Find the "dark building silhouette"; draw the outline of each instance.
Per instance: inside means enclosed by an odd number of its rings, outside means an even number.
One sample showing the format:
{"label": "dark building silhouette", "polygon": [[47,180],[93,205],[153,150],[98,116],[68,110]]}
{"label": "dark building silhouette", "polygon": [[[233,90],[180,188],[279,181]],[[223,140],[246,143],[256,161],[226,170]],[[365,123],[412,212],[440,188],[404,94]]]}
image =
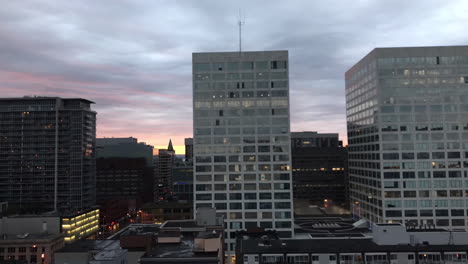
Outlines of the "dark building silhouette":
{"label": "dark building silhouette", "polygon": [[186,138],[184,139],[185,147],[185,161],[192,161],[193,159],[193,138]]}
{"label": "dark building silhouette", "polygon": [[142,204],[153,200],[153,192],[154,170],[152,160],[153,147],[144,143],[138,143],[137,138],[104,138],[102,139],[97,139],[97,192],[97,201],[101,208],[101,218],[103,224],[117,223],[122,220],[124,220],[127,213],[134,214]]}
{"label": "dark building silhouette", "polygon": [[347,195],[347,150],[338,139],[338,134],[319,134],[316,132],[291,132],[291,139],[294,199],[306,199],[318,205],[323,205],[325,200],[332,201],[336,204],[342,204],[346,205]]}
{"label": "dark building silhouette", "polygon": [[173,184],[173,191],[176,198],[179,201],[193,202],[193,163],[179,160],[175,162],[172,170]]}
{"label": "dark building silhouette", "polygon": [[155,201],[163,200],[172,199],[172,170],[175,156],[175,152],[173,148],[172,142],[170,139],[167,149],[159,149],[159,153],[156,158],[156,164],[155,187]]}
{"label": "dark building silhouette", "polygon": [[55,210],[59,212],[71,212],[88,208],[95,205],[95,151],[96,112],[91,109],[91,101],[79,98],[39,97],[24,97],[22,98],[6,98],[0,99],[0,201],[8,201],[10,210],[21,213],[38,213]]}

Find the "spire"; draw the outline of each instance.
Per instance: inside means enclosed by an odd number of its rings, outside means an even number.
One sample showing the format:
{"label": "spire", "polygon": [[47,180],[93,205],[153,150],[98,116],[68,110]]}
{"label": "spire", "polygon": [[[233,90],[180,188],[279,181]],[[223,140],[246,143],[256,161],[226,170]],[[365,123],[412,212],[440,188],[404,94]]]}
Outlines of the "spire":
{"label": "spire", "polygon": [[170,139],[168,147],[168,151],[174,151],[171,139]]}

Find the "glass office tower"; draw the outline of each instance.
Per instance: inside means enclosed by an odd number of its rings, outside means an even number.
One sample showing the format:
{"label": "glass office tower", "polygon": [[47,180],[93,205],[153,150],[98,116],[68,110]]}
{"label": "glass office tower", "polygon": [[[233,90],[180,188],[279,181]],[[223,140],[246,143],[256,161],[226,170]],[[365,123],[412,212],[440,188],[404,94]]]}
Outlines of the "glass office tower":
{"label": "glass office tower", "polygon": [[227,251],[234,251],[235,230],[259,227],[277,230],[282,237],[292,237],[293,233],[290,142],[288,82],[288,51],[262,51],[258,52],[193,53],[194,155],[194,208],[207,207],[215,207],[219,213],[224,215],[226,223],[226,241],[228,245]]}
{"label": "glass office tower", "polygon": [[351,208],[355,216],[382,223],[400,222],[408,225],[449,227],[454,229],[467,227],[468,188],[468,45],[447,47],[379,48],[375,49],[361,60],[346,73],[346,91],[348,138],[349,142],[349,171]]}

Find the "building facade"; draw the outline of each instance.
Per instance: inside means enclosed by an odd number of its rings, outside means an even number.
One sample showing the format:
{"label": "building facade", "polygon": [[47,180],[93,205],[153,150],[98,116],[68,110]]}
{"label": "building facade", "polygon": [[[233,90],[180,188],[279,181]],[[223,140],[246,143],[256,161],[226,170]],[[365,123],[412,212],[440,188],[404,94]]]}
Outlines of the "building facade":
{"label": "building facade", "polygon": [[328,134],[320,134],[316,132],[291,132],[291,145],[292,159],[293,181],[293,193],[295,199],[304,199],[309,201],[310,203],[322,206],[333,203],[347,206],[347,148],[343,147],[341,142],[338,138],[338,134],[334,133]]}
{"label": "building facade", "polygon": [[54,252],[60,249],[64,246],[64,235],[61,231],[60,224],[60,217],[56,216],[34,215],[28,216],[24,215],[20,216],[17,215],[12,217],[6,217],[0,218],[0,263],[33,263],[54,264]]}
{"label": "building facade", "polygon": [[226,220],[228,251],[234,252],[235,230],[259,227],[277,230],[282,237],[293,237],[293,229],[290,143],[289,112],[288,51],[261,51],[259,52],[239,52],[193,53],[194,155],[194,205],[195,209],[202,207],[215,207],[218,213],[224,215]]}
{"label": "building facade", "polygon": [[90,109],[93,102],[83,99],[68,99],[52,97],[25,97],[21,98],[4,98],[0,100],[0,201],[8,201],[9,209],[22,213],[37,213],[49,211],[80,210],[95,205],[95,152],[96,113]]}
{"label": "building facade", "polygon": [[176,161],[172,170],[173,176],[173,185],[172,189],[176,198],[175,199],[182,202],[188,202],[193,203],[193,163],[185,161]]}
{"label": "building facade", "polygon": [[468,126],[468,45],[447,47],[388,48],[376,48],[346,72],[346,92],[349,153],[350,199],[354,214],[378,223],[399,222],[409,225],[432,225],[456,229],[467,227],[466,213],[468,192],[467,172]]}
{"label": "building facade", "polygon": [[172,199],[173,194],[172,190],[173,184],[173,168],[175,160],[175,151],[173,148],[172,142],[170,139],[167,149],[159,149],[159,153],[156,158],[156,163],[155,186],[155,201],[160,201],[165,200]]}
{"label": "building facade", "polygon": [[335,237],[330,234],[313,236],[291,240],[285,240],[279,239],[274,232],[242,232],[238,238],[236,249],[236,264],[280,263],[345,264],[363,263],[370,264],[429,264],[444,263],[448,264],[467,263],[468,235],[467,231],[454,232],[442,229],[408,229],[400,224],[373,224],[371,233],[353,233]]}
{"label": "building facade", "polygon": [[70,214],[61,216],[61,227],[62,231],[65,235],[64,239],[65,243],[72,243],[78,240],[89,237],[97,233],[99,229],[100,225],[99,220],[99,210],[97,207],[93,207],[86,210],[77,212]]}
{"label": "building facade", "polygon": [[184,139],[185,147],[185,161],[189,162],[192,161],[193,157],[193,138],[186,138]]}

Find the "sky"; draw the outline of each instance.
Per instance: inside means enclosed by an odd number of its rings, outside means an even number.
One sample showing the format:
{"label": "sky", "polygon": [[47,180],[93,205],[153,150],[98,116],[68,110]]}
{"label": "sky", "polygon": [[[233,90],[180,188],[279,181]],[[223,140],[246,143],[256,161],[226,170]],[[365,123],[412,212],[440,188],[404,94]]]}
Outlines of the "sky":
{"label": "sky", "polygon": [[133,137],[159,148],[165,148],[171,138],[178,155],[183,153],[184,138],[192,136],[192,105],[191,52],[238,51],[238,17],[240,8],[244,15],[243,50],[289,50],[291,118],[291,131],[316,131],[324,133],[338,133],[346,143],[344,72],[375,47],[452,45],[468,45],[466,30],[468,23],[468,1],[412,0],[275,1],[271,0],[225,1],[206,0],[186,1],[155,1],[125,0],[73,1],[31,0],[27,1],[3,1],[0,10],[0,97],[19,97],[27,95],[73,97],[85,98],[96,103],[93,108],[97,113],[97,137]]}

